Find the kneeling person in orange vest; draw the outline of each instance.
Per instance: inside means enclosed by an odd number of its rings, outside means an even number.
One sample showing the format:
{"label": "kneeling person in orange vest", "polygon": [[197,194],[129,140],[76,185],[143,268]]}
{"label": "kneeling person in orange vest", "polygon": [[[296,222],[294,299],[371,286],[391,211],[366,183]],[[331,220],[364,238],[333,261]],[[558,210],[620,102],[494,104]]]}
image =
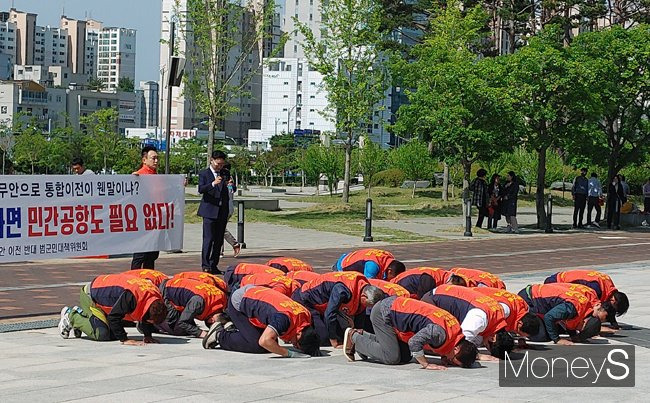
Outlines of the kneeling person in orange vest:
{"label": "kneeling person in orange vest", "polygon": [[[152,336],[153,326],[164,321],[167,311],[160,292],[150,281],[124,274],[111,274],[97,277],[90,283],[82,287],[80,294],[80,305],[72,308],[64,307],[61,312],[61,318],[59,324],[59,331],[63,338],[69,337],[70,331],[75,330],[75,337],[80,337],[82,332],[93,340],[99,341],[120,340],[123,344],[138,345],[158,342]],[[143,343],[129,338],[122,324],[125,320],[139,323],[144,336]]]}
{"label": "kneeling person in orange vest", "polygon": [[181,336],[185,335],[203,338],[208,333],[196,325],[195,319],[203,321],[208,328],[214,324],[220,314],[224,309],[227,301],[225,293],[213,285],[185,278],[173,278],[162,282],[160,289],[168,309],[167,320],[155,327],[165,333]]}
{"label": "kneeling person in orange vest", "polygon": [[272,273],[261,272],[261,273],[251,274],[243,277],[240,283],[240,286],[251,285],[255,285],[267,287],[275,290],[289,297],[292,295],[295,290],[301,287],[300,283],[285,276]]}
{"label": "kneeling person in orange vest", "polygon": [[301,286],[307,282],[311,281],[318,278],[320,274],[310,271],[290,271],[284,275],[289,278],[298,282]]}
{"label": "kneeling person in orange vest", "polygon": [[186,271],[175,274],[172,278],[184,278],[199,281],[203,283],[210,284],[216,287],[225,293],[227,290],[227,286],[225,281],[213,274],[205,272],[199,271]]}
{"label": "kneeling person in orange vest", "polygon": [[[429,292],[423,296],[422,301],[432,304],[449,312],[461,323],[461,328],[466,338],[478,347],[485,346],[493,357],[503,359],[506,352],[510,352],[514,347],[514,339],[506,329],[507,325],[504,311],[497,301],[470,288],[453,285],[443,285]],[[487,360],[493,360],[490,356],[481,353],[478,359]]]}
{"label": "kneeling person in orange vest", "polygon": [[470,287],[489,287],[502,289],[506,289],[505,283],[497,276],[493,274],[483,270],[460,267],[455,267],[448,270],[455,274],[460,275],[467,279],[470,279],[474,284]]}
{"label": "kneeling person in orange vest", "polygon": [[157,287],[159,287],[161,283],[165,280],[169,278],[167,275],[157,270],[149,269],[133,269],[120,273],[123,274],[130,275],[136,277],[142,278],[143,279],[148,280],[153,283]]}
{"label": "kneeling person in orange vest", "polygon": [[475,362],[478,352],[477,347],[465,339],[458,321],[449,313],[437,307],[414,299],[402,297],[389,297],[375,304],[372,309],[371,318],[375,334],[351,328],[346,330],[344,342],[344,351],[349,361],[355,361],[355,352],[363,358],[390,365],[410,362],[413,357],[425,369],[437,370],[446,369],[445,365],[430,364],[425,357],[425,348],[429,348],[442,357],[442,362],[468,368]]}
{"label": "kneeling person in orange vest", "polygon": [[[530,311],[541,317],[544,325],[539,334],[530,339],[534,341],[552,341],[557,344],[570,345],[576,342],[583,342],[599,334],[601,329],[601,323],[606,320],[608,316],[615,313],[614,307],[608,302],[600,302],[595,292],[588,287],[578,284],[559,283],[555,284],[535,284],[527,286],[518,293],[529,305]],[[559,334],[565,330],[570,336],[571,340],[561,339]]]}
{"label": "kneeling person in orange vest", "polygon": [[307,263],[299,259],[288,257],[277,257],[279,258],[274,258],[266,262],[266,265],[276,268],[286,273],[294,271],[308,271],[313,272],[313,267]]}
{"label": "kneeling person in orange vest", "polygon": [[[274,290],[262,286],[246,285],[233,292],[226,310],[227,316],[223,322],[218,321],[212,326],[203,340],[203,348],[212,349],[218,346],[225,350],[249,353],[274,353],[284,357],[295,358],[303,358],[320,355],[320,340],[312,325],[312,319],[309,311],[303,306]],[[278,338],[293,345],[299,352],[285,348],[279,345]]]}
{"label": "kneeling person in orange vest", "polygon": [[266,265],[250,263],[240,263],[240,264],[228,266],[224,274],[224,280],[227,285],[229,294],[233,292],[240,287],[241,280],[247,275],[259,273],[267,273],[282,276],[285,274],[280,270]]}
{"label": "kneeling person in orange vest", "polygon": [[331,272],[323,274],[317,279],[307,283],[293,293],[292,299],[310,310],[315,328],[323,345],[330,345],[335,348],[340,346],[343,339],[343,334],[346,328],[354,326],[354,320],[357,315],[363,314],[365,309],[382,299],[385,295],[380,289],[370,284],[364,275],[357,272]]}
{"label": "kneeling person in orange vest", "polygon": [[443,269],[431,267],[417,267],[403,272],[391,280],[391,282],[398,284],[410,291],[410,298],[419,299],[427,292],[439,286],[447,283],[456,285],[469,286],[463,277],[450,272]]}
{"label": "kneeling person in orange vest", "polygon": [[367,279],[376,278],[389,281],[401,273],[405,271],[405,265],[401,262],[395,259],[391,252],[378,249],[362,249],[342,255],[332,267],[332,271],[354,271],[362,273]]}

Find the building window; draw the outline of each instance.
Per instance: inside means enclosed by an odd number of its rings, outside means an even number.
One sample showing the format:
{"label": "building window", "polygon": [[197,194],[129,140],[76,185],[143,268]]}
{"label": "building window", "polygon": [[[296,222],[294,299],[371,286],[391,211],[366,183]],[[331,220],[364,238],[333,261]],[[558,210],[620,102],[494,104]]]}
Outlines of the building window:
{"label": "building window", "polygon": [[284,109],[281,111],[286,112],[289,110],[287,108],[282,108]]}
{"label": "building window", "polygon": [[5,114],[7,114],[7,110],[8,110],[7,106],[4,106],[0,107],[0,113]]}
{"label": "building window", "polygon": [[102,104],[101,100],[97,100],[97,107],[101,107],[102,105]]}
{"label": "building window", "polygon": [[85,106],[87,106],[87,99],[83,99],[82,101],[82,105]]}
{"label": "building window", "polygon": [[289,82],[286,82],[285,80],[284,85],[289,85]]}
{"label": "building window", "polygon": [[284,97],[282,98],[288,98],[288,95],[286,94],[282,96]]}
{"label": "building window", "polygon": [[111,101],[107,101],[107,106],[109,109],[112,105]]}

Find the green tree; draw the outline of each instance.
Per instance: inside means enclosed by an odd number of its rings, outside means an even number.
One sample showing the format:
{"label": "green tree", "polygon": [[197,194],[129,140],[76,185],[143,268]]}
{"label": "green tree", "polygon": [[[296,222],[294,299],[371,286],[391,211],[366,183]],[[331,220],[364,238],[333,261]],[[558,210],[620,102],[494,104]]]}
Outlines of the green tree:
{"label": "green tree", "polygon": [[89,154],[99,162],[104,172],[109,173],[115,163],[120,157],[124,138],[118,131],[118,113],[116,109],[110,108],[98,110],[90,115],[81,118],[80,123],[85,129],[87,136]]}
{"label": "green tree", "polygon": [[181,139],[173,148],[170,157],[170,172],[187,174],[192,175],[197,175],[202,168],[205,161],[206,146],[196,139]]}
{"label": "green tree", "polygon": [[354,159],[358,161],[359,172],[363,175],[363,181],[364,185],[367,189],[369,199],[371,196],[371,185],[373,177],[379,172],[387,168],[387,155],[386,151],[382,150],[380,146],[368,139],[364,137],[363,147],[359,148]]}
{"label": "green tree", "polygon": [[413,139],[406,144],[392,151],[390,156],[392,164],[404,172],[406,178],[413,181],[412,197],[415,198],[416,182],[420,180],[431,180],[435,171],[437,164],[431,157],[427,144],[417,139]]}
{"label": "green tree", "polygon": [[607,167],[607,179],[609,180],[625,166],[642,162],[650,150],[650,72],[650,25],[642,24],[630,29],[617,26],[601,31],[582,34],[576,38],[570,49],[572,66],[576,80],[573,84],[583,87],[589,98],[588,112],[578,132],[572,138],[570,150],[585,157],[593,164]]}
{"label": "green tree", "polygon": [[5,175],[6,159],[10,156],[15,145],[16,140],[11,126],[4,122],[0,123],[0,151],[2,151],[2,175]]}
{"label": "green tree", "polygon": [[513,101],[505,89],[506,66],[495,58],[478,58],[472,49],[472,45],[483,40],[482,28],[485,24],[486,15],[480,7],[475,7],[462,12],[456,3],[451,3],[431,21],[431,33],[422,44],[414,47],[411,53],[413,60],[403,59],[394,64],[395,75],[401,75],[412,90],[405,91],[410,103],[401,106],[394,129],[399,133],[416,135],[425,141],[431,142],[431,149],[451,165],[459,161],[464,170],[464,190],[468,189],[472,164],[477,161],[490,159],[513,146],[515,129],[517,124],[516,115],[512,107]]}
{"label": "green tree", "polygon": [[319,39],[306,23],[302,23],[294,18],[299,29],[305,38],[304,50],[310,66],[323,75],[323,88],[327,91],[328,104],[327,115],[335,120],[337,132],[344,135],[345,167],[344,177],[343,202],[348,203],[351,176],[352,150],[360,134],[366,132],[368,123],[372,123],[372,113],[375,106],[383,97],[388,84],[387,72],[384,66],[387,55],[379,50],[383,36],[380,32],[381,17],[379,8],[375,0],[331,0],[321,3],[320,13],[322,22]]}
{"label": "green tree", "polygon": [[321,172],[326,176],[330,195],[332,196],[334,190],[338,190],[338,183],[345,171],[346,152],[341,147],[331,146],[330,147],[320,146],[319,149],[319,163]]}
{"label": "green tree", "polygon": [[207,148],[207,164],[214,148],[215,133],[223,124],[224,119],[239,110],[239,99],[252,97],[247,88],[253,77],[259,74],[263,57],[274,57],[283,46],[283,39],[276,49],[263,49],[264,55],[260,54],[260,45],[265,44],[273,34],[273,21],[276,11],[276,6],[273,0],[260,1],[248,0],[240,2],[225,0],[187,0],[183,9],[181,2],[176,0],[176,13],[185,17],[181,24],[180,31],[186,43],[184,55],[191,67],[184,77],[184,95],[193,101],[197,111],[208,118],[209,134]]}
{"label": "green tree", "polygon": [[89,90],[94,91],[100,91],[106,88],[106,84],[100,79],[95,77],[91,77],[88,82],[87,87]]}
{"label": "green tree", "polygon": [[20,132],[16,137],[16,141],[14,149],[14,156],[16,164],[23,167],[28,166],[32,175],[36,173],[36,169],[41,166],[46,155],[48,146],[46,138],[42,135],[42,130],[38,127],[35,119],[31,119],[28,123],[18,123],[16,129]]}
{"label": "green tree", "polygon": [[251,153],[247,148],[243,147],[234,147],[230,150],[234,155],[228,160],[231,164],[236,185],[238,186],[242,183],[246,184],[246,179],[252,167],[251,160]]}
{"label": "green tree", "polygon": [[305,178],[307,183],[316,183],[316,194],[319,194],[319,184],[322,172],[320,162],[320,151],[321,145],[317,144],[312,144],[303,150],[298,150],[297,161],[300,168]]}
{"label": "green tree", "polygon": [[133,92],[134,90],[134,80],[128,77],[120,77],[118,81],[118,91],[127,92]]}
{"label": "green tree", "polygon": [[[141,164],[141,154],[142,144],[140,139],[132,138],[124,138],[119,143],[119,152],[111,169],[115,170],[119,174],[130,174],[140,168]],[[160,155],[160,161],[164,162],[164,157]]]}

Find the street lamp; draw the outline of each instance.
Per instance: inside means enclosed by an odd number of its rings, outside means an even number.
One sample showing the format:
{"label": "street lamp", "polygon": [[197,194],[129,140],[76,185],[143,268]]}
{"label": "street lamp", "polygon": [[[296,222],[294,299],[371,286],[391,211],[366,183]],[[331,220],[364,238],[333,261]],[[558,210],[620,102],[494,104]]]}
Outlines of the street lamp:
{"label": "street lamp", "polygon": [[290,132],[290,119],[291,111],[292,113],[294,109],[295,110],[298,104],[296,103],[292,108],[288,110],[287,125],[287,134],[291,133]]}

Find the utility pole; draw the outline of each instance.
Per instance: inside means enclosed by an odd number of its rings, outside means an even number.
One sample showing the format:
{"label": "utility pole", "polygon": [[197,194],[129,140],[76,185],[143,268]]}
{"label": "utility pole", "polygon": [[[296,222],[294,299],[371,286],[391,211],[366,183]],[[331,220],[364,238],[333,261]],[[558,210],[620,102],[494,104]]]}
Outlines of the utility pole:
{"label": "utility pole", "polygon": [[175,31],[175,22],[172,18],[169,22],[170,26],[169,55],[167,72],[168,70],[167,91],[167,103],[166,107],[167,113],[166,117],[165,150],[165,174],[169,174],[170,148],[171,121],[172,101],[171,102],[173,87],[171,78],[172,70],[172,60],[174,53]]}

